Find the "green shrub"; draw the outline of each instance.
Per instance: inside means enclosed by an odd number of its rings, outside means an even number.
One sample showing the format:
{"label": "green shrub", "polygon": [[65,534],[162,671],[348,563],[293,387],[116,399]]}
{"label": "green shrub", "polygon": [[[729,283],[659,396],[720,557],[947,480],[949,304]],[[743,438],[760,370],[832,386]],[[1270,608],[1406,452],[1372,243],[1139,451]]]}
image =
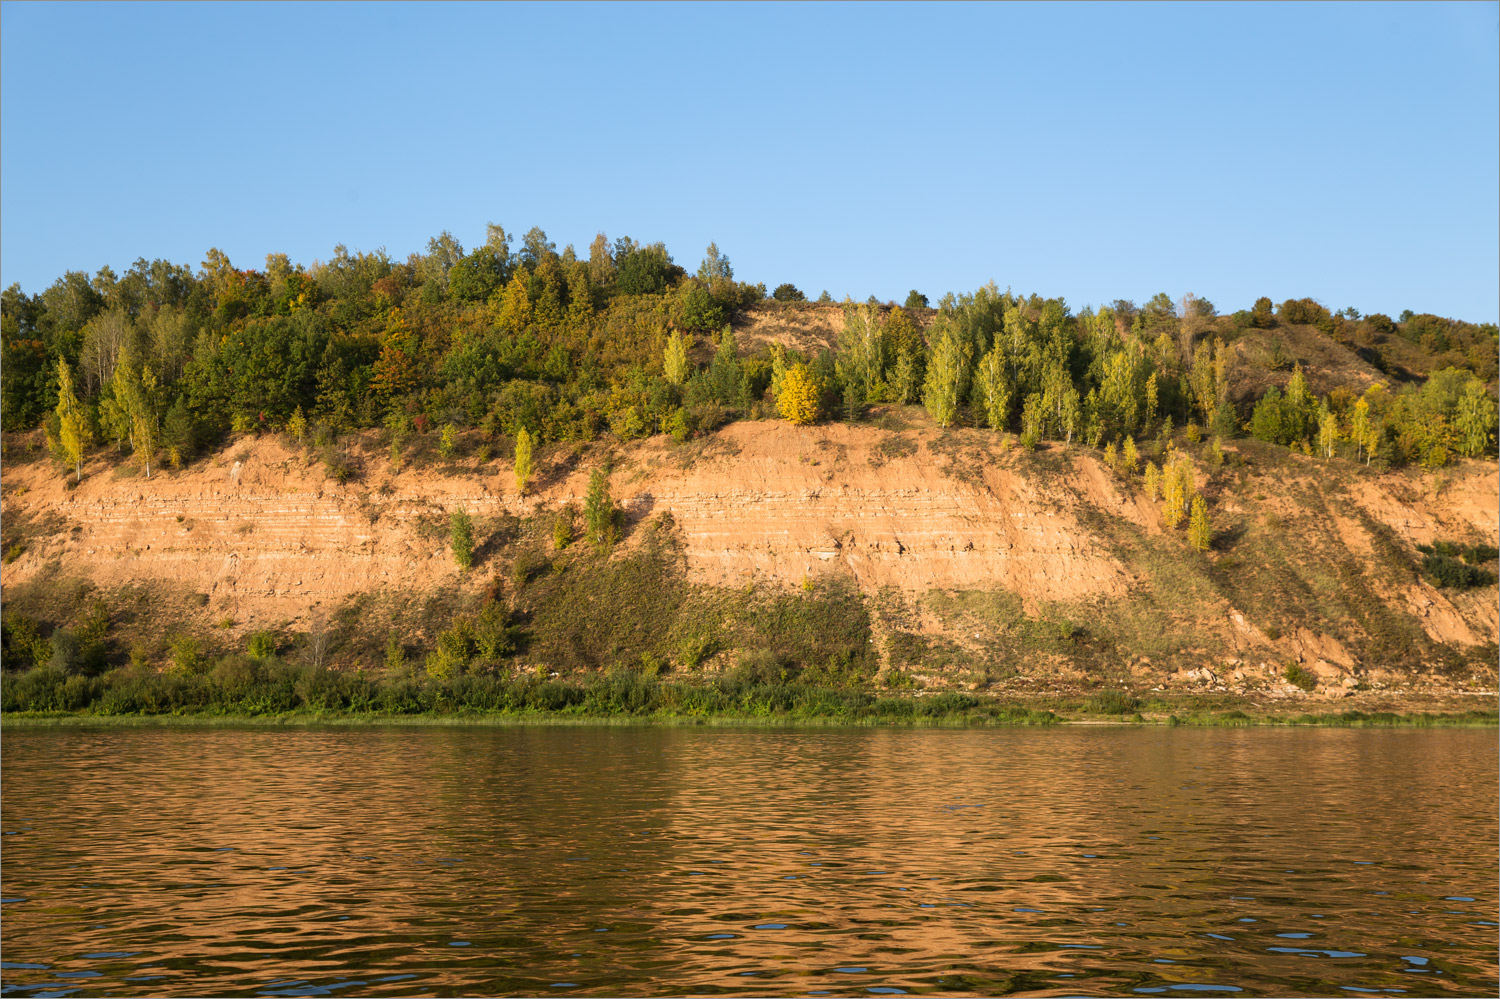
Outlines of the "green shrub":
{"label": "green shrub", "polygon": [[398,673],[404,670],[406,665],[406,658],[405,649],[398,633],[392,631],[389,635],[385,650],[385,665],[388,672]]}
{"label": "green shrub", "polygon": [[265,657],[254,652],[253,647],[250,655],[230,655],[221,660],[212,668],[211,676],[229,700],[238,700],[244,697],[252,687],[264,679],[264,672],[256,659]]}
{"label": "green shrub", "polygon": [[762,648],[743,651],[738,655],[735,667],[719,680],[721,687],[741,688],[739,687],[772,685],[785,682],[789,675],[789,671],[773,650]]}
{"label": "green shrub", "polygon": [[509,615],[503,606],[495,602],[489,602],[479,613],[473,628],[473,639],[477,655],[486,662],[493,664],[515,652],[515,643],[510,626]]}
{"label": "green shrub", "polygon": [[277,653],[277,641],[272,633],[262,630],[251,635],[247,644],[247,651],[250,656],[261,659],[269,658]]}
{"label": "green shrub", "polygon": [[467,618],[458,618],[451,627],[439,635],[436,648],[426,659],[426,673],[435,679],[446,680],[463,673],[474,653],[474,627]]}
{"label": "green shrub", "polygon": [[464,509],[460,508],[450,516],[450,546],[455,562],[461,569],[466,570],[471,567],[473,560],[474,541],[472,520]]}
{"label": "green shrub", "polygon": [[177,676],[195,676],[204,672],[208,665],[203,656],[201,644],[194,637],[182,635],[175,638],[171,643],[170,654],[172,662],[171,669]]}
{"label": "green shrub", "polygon": [[897,690],[916,690],[920,685],[913,674],[905,670],[892,669],[887,672],[884,678],[884,684],[888,689]]}
{"label": "green shrub", "polygon": [[572,543],[574,536],[574,523],[575,511],[571,504],[556,512],[553,522],[552,535],[555,550],[560,551],[565,549]]}
{"label": "green shrub", "polygon": [[1432,585],[1442,588],[1465,589],[1493,585],[1496,581],[1496,575],[1485,569],[1480,568],[1452,555],[1429,550],[1424,556],[1420,566],[1422,574]]}
{"label": "green shrub", "polygon": [[1286,665],[1283,675],[1286,680],[1306,692],[1310,692],[1317,686],[1317,678],[1315,674],[1298,663],[1293,662]]}

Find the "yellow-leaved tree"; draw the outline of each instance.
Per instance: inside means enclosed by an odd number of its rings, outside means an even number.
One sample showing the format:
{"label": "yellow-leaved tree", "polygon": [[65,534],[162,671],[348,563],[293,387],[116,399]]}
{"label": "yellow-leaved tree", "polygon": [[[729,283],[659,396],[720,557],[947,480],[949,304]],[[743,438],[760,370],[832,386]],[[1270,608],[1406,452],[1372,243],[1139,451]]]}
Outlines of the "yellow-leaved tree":
{"label": "yellow-leaved tree", "polygon": [[74,391],[72,374],[66,360],[59,360],[57,413],[59,420],[59,433],[62,450],[68,462],[74,465],[77,482],[81,480],[81,461],[93,434],[87,416]]}
{"label": "yellow-leaved tree", "polygon": [[1211,541],[1211,531],[1207,515],[1206,504],[1201,495],[1197,495],[1192,499],[1191,514],[1188,532],[1188,544],[1196,551],[1205,552],[1209,549]]}
{"label": "yellow-leaved tree", "polygon": [[664,372],[668,381],[675,385],[683,385],[690,372],[689,352],[692,346],[693,338],[675,330],[668,339],[664,352]]}
{"label": "yellow-leaved tree", "polygon": [[515,445],[514,468],[515,481],[518,493],[524,496],[526,492],[532,472],[533,442],[532,435],[523,427],[518,432]]}
{"label": "yellow-leaved tree", "polygon": [[1337,417],[1325,404],[1321,410],[1319,418],[1318,445],[1325,458],[1333,459],[1337,444],[1342,437],[1338,425]]}
{"label": "yellow-leaved tree", "polygon": [[778,410],[785,420],[797,425],[810,425],[820,417],[819,406],[820,388],[807,365],[798,363],[787,370],[782,381],[781,391],[776,400]]}
{"label": "yellow-leaved tree", "polygon": [[495,321],[498,326],[514,334],[522,333],[532,321],[532,308],[528,293],[526,275],[523,268],[518,268],[500,299],[500,309]]}
{"label": "yellow-leaved tree", "polygon": [[1179,454],[1167,468],[1163,484],[1164,505],[1162,514],[1164,525],[1169,529],[1176,529],[1188,514],[1190,504],[1195,492],[1195,486],[1191,461],[1184,455]]}

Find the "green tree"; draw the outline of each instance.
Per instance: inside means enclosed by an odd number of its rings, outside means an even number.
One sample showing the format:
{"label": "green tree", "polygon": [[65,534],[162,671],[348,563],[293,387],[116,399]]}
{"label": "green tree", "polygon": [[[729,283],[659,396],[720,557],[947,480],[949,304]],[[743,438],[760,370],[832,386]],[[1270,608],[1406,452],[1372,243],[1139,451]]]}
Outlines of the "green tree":
{"label": "green tree", "polygon": [[1262,296],[1256,300],[1250,311],[1250,324],[1253,328],[1262,329],[1272,328],[1277,324],[1273,311],[1273,303],[1269,297]]}
{"label": "green tree", "polygon": [[158,385],[155,374],[148,369],[137,369],[126,360],[116,364],[112,380],[115,399],[128,426],[129,437],[136,457],[143,465],[146,478],[150,477],[152,458],[159,444],[160,422]]}
{"label": "green tree", "polygon": [[1011,395],[1002,347],[997,344],[980,361],[977,374],[977,384],[987,423],[991,427],[998,430],[1004,429],[1008,421]]}
{"label": "green tree", "polygon": [[684,327],[694,330],[711,330],[722,326],[725,321],[725,312],[721,304],[713,297],[707,285],[699,281],[686,281],[679,290],[681,319]]}
{"label": "green tree", "polygon": [[603,232],[599,232],[591,243],[588,267],[590,283],[594,288],[606,291],[614,286],[616,278],[616,268],[607,237]]}
{"label": "green tree", "polygon": [[514,474],[517,491],[520,495],[525,496],[532,473],[533,453],[533,438],[527,429],[523,428],[518,431],[515,444],[514,467]]}
{"label": "green tree", "polygon": [[1457,402],[1454,423],[1458,436],[1458,449],[1461,454],[1470,457],[1476,457],[1486,452],[1494,439],[1497,426],[1497,409],[1496,402],[1477,378],[1470,378]]}
{"label": "green tree", "polygon": [[922,294],[916,290],[912,289],[905,300],[904,307],[908,310],[920,308],[927,308],[930,304],[927,296]]}
{"label": "green tree", "polygon": [[926,345],[912,320],[902,308],[894,307],[886,317],[883,330],[890,366],[888,380],[896,400],[904,404],[917,401],[923,382]]}
{"label": "green tree", "polygon": [[776,287],[772,295],[773,299],[780,302],[801,302],[806,301],[806,295],[791,283],[784,283]]}
{"label": "green tree", "polygon": [[617,511],[609,490],[607,477],[603,470],[596,469],[591,475],[585,501],[584,516],[588,540],[600,550],[608,550],[618,541]]}
{"label": "green tree", "polygon": [[428,253],[420,259],[419,271],[424,283],[433,285],[440,292],[439,297],[447,293],[449,286],[450,273],[463,257],[463,247],[447,230],[430,239],[428,243]]}
{"label": "green tree", "polygon": [[682,268],[674,267],[670,256],[663,245],[659,243],[646,246],[639,246],[627,240],[616,243],[614,259],[617,268],[616,287],[622,293],[628,295],[659,294],[665,291],[674,274],[680,276],[683,272]]}
{"label": "green tree", "polygon": [[162,443],[168,448],[168,459],[174,468],[191,459],[197,447],[197,423],[190,410],[184,397],[179,396],[167,410],[162,423]]}
{"label": "green tree", "polygon": [[872,389],[881,378],[885,367],[886,343],[883,318],[879,306],[869,305],[857,306],[850,303],[844,306],[844,325],[839,334],[834,367],[845,398],[846,414],[851,420],[869,399]]}
{"label": "green tree", "polygon": [[729,259],[721,254],[716,244],[711,242],[706,250],[704,258],[697,273],[698,280],[710,285],[717,281],[722,280],[728,281],[733,279],[733,272]]}
{"label": "green tree", "polygon": [[56,409],[59,425],[59,435],[63,452],[68,462],[75,467],[76,481],[81,482],[81,461],[92,437],[92,430],[88,416],[75,394],[72,373],[66,361],[60,359],[58,363],[58,403]]}
{"label": "green tree", "polygon": [[461,569],[466,570],[471,567],[473,559],[474,542],[472,521],[466,510],[461,507],[450,515],[450,546],[455,562]]}
{"label": "green tree", "polygon": [[1046,409],[1042,393],[1034,392],[1026,395],[1023,400],[1021,418],[1021,430],[1020,443],[1027,450],[1035,449],[1043,437],[1046,417]]}
{"label": "green tree", "polygon": [[454,299],[485,302],[494,294],[504,288],[512,270],[512,264],[509,246],[510,238],[501,226],[492,223],[487,226],[487,243],[459,259],[448,271],[448,291]]}
{"label": "green tree", "polygon": [[544,260],[557,255],[555,243],[549,240],[544,230],[534,225],[522,238],[522,247],[519,254],[522,262],[529,268],[534,268]]}
{"label": "green tree", "polygon": [[923,401],[928,412],[940,428],[950,426],[958,419],[960,401],[968,382],[970,355],[970,347],[951,324],[945,323],[936,332],[924,382]]}

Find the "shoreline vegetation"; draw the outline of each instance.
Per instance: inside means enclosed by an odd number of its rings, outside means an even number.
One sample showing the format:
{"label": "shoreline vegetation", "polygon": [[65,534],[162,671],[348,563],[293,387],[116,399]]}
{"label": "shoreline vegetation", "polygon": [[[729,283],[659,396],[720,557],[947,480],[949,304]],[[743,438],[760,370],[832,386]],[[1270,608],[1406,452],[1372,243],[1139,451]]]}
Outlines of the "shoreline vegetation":
{"label": "shoreline vegetation", "polygon": [[0,678],[0,723],[28,727],[85,726],[493,726],[570,725],[858,727],[990,727],[1107,724],[1219,727],[1269,726],[1412,727],[1496,726],[1500,716],[1493,706],[1466,711],[1314,710],[1303,704],[1273,705],[1238,697],[1137,696],[1111,689],[1080,697],[1017,700],[949,691],[925,696],[881,695],[864,690],[797,683],[759,683],[730,674],[703,682],[663,681],[628,671],[609,671],[581,681],[468,675],[441,682],[413,674],[385,676],[292,667],[273,671],[236,686],[210,676],[182,676],[124,669],[98,677],[68,676],[45,669]]}
{"label": "shoreline vegetation", "polygon": [[[599,235],[585,250],[557,247],[538,226],[519,240],[494,224],[468,252],[446,231],[405,261],[340,247],[308,268],[273,253],[254,271],[211,249],[199,268],[142,258],[125,273],[70,271],[37,295],[10,286],[0,297],[0,456],[5,462],[0,710],[19,716],[698,718],[865,724],[1047,724],[1070,720],[1203,718],[1221,724],[1322,717],[1391,725],[1423,707],[1465,713],[1457,694],[1494,688],[1495,620],[1483,594],[1500,572],[1492,515],[1496,432],[1497,326],[1406,311],[1395,317],[1265,296],[1228,315],[1195,294],[1086,307],[988,284],[965,294],[858,302],[740,280],[715,243],[693,273],[661,245]],[[758,500],[706,560],[703,524],[743,497],[714,478],[743,446]],[[1231,693],[1155,694],[1192,682]]]}

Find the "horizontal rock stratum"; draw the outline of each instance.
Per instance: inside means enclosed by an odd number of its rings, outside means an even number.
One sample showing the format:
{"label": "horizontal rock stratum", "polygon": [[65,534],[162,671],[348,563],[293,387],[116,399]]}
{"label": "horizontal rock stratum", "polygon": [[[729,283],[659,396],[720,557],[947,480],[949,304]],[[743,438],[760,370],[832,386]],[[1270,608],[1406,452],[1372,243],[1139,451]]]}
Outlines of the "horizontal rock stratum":
{"label": "horizontal rock stratum", "polygon": [[[1006,447],[988,430],[888,430],[843,424],[798,428],[776,421],[745,421],[685,445],[659,438],[623,445],[549,449],[528,496],[517,493],[507,461],[415,459],[396,472],[375,436],[351,439],[356,475],[341,484],[308,449],[278,437],[242,438],[181,471],[159,470],[149,479],[95,459],[76,489],[44,458],[5,462],[4,514],[26,536],[20,554],[3,572],[7,589],[59,572],[85,577],[102,590],[136,584],[207,595],[207,604],[183,612],[233,620],[235,629],[298,628],[315,606],[330,610],[363,593],[459,586],[476,590],[509,563],[507,545],[486,542],[503,518],[549,518],[568,503],[581,509],[591,471],[609,460],[611,491],[626,514],[626,551],[644,521],[670,514],[692,581],[713,586],[796,585],[831,574],[845,577],[873,599],[887,593],[915,608],[912,628],[969,647],[980,641],[964,621],[926,605],[924,595],[983,591],[1013,595],[1029,615],[1057,615],[1109,629],[1122,657],[1135,659],[1130,628],[1168,630],[1170,653],[1156,668],[1183,670],[1229,660],[1275,664],[1296,658],[1349,674],[1378,668],[1398,624],[1431,644],[1417,659],[1442,653],[1474,661],[1500,629],[1493,586],[1464,592],[1433,588],[1415,571],[1415,546],[1441,540],[1496,545],[1500,482],[1494,463],[1468,462],[1436,472],[1380,472],[1247,444],[1221,467],[1196,460],[1198,486],[1207,499],[1216,534],[1214,551],[1204,556],[1188,549],[1181,532],[1167,532],[1140,479],[1105,468],[1095,450],[1052,446],[1034,454]],[[481,563],[463,575],[447,552],[447,516],[461,507],[475,518]]]}

